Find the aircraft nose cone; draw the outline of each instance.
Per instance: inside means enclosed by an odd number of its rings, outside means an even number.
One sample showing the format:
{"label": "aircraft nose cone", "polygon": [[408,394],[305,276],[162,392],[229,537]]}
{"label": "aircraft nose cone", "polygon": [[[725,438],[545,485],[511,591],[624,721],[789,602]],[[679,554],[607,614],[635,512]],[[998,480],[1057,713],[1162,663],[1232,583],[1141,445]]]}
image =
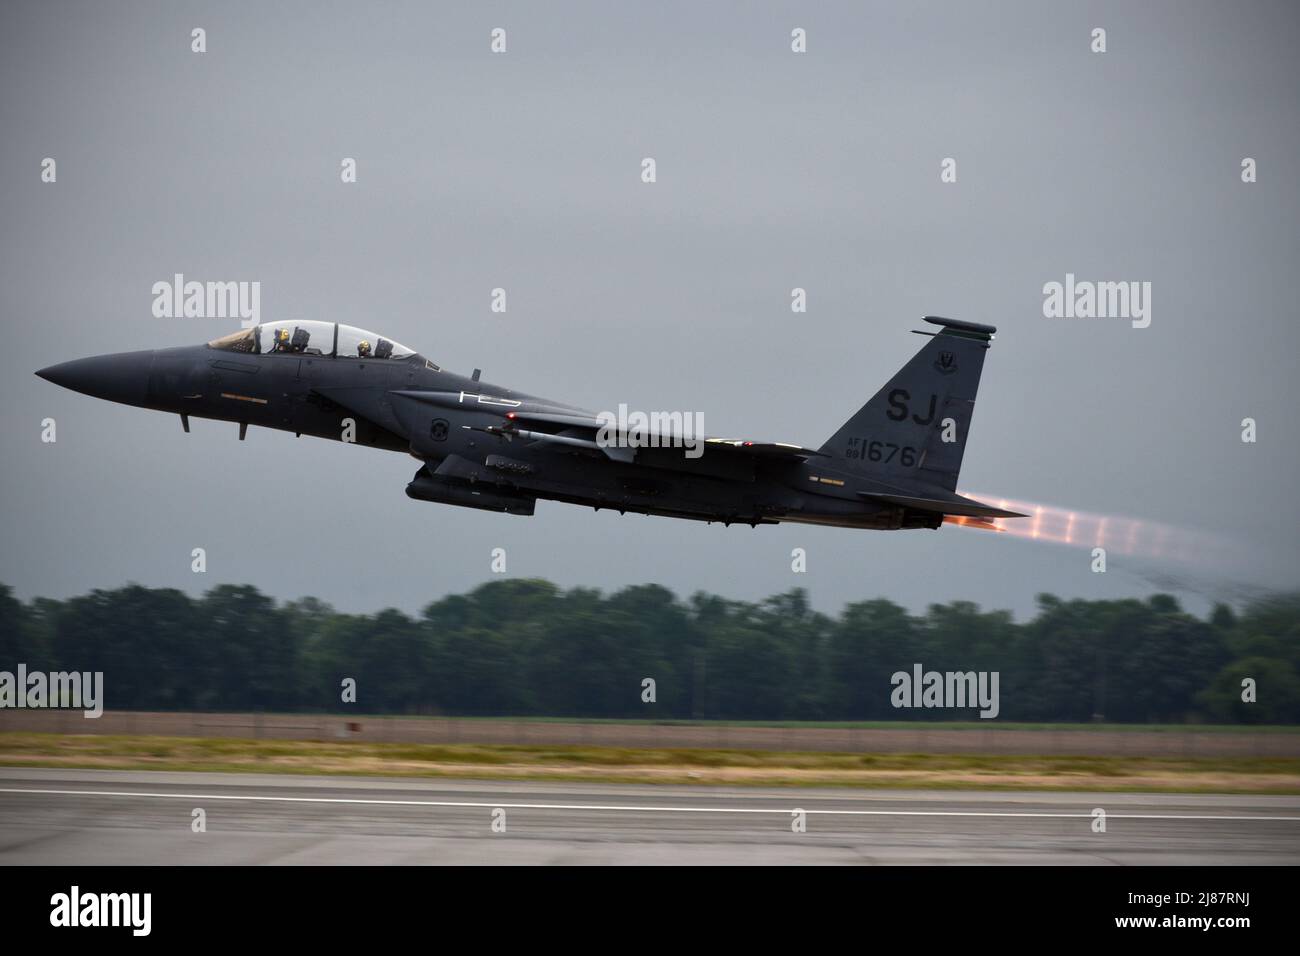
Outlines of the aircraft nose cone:
{"label": "aircraft nose cone", "polygon": [[101,399],[132,405],[143,405],[146,399],[153,356],[152,350],[96,356],[62,363],[36,371],[38,376],[59,386]]}

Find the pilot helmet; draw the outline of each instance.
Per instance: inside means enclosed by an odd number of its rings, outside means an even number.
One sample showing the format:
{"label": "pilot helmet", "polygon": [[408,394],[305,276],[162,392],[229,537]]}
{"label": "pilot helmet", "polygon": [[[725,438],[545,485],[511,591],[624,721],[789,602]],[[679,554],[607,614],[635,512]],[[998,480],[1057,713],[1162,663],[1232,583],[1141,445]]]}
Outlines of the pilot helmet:
{"label": "pilot helmet", "polygon": [[371,347],[369,341],[363,339],[358,343],[357,350],[359,356],[368,356],[371,351]]}

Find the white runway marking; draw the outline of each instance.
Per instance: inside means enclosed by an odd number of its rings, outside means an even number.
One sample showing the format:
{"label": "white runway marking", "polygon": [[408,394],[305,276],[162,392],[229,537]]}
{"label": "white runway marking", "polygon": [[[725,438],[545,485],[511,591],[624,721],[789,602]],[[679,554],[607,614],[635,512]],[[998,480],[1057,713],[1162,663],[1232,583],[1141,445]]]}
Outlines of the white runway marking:
{"label": "white runway marking", "polygon": [[[796,809],[809,814],[861,816],[1030,818],[1092,818],[1092,811],[1074,812],[951,811],[789,808],[685,807],[675,806],[566,804],[342,798],[222,794],[207,794],[59,789],[0,788],[0,793],[47,795],[69,795],[214,801],[219,800],[321,804],[417,806],[455,808],[488,808],[584,811],[618,811],[683,813],[790,814]],[[1217,821],[1299,822],[1300,816],[1160,814],[1133,814],[1106,812],[1107,819]]]}

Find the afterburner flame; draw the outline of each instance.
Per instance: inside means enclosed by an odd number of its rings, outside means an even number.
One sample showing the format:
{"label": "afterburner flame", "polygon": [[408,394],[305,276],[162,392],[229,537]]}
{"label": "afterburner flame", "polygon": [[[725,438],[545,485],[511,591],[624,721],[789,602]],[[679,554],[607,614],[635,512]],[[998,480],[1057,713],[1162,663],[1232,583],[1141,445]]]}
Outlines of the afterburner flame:
{"label": "afterburner flame", "polygon": [[993,531],[1015,537],[1087,549],[1104,548],[1109,552],[1152,558],[1170,558],[1190,561],[1215,549],[1215,542],[1208,535],[1155,522],[1130,517],[1097,514],[1028,501],[1004,498],[963,490],[961,494],[1001,508],[1025,513],[1028,517],[990,519],[955,516],[945,516],[945,523]]}

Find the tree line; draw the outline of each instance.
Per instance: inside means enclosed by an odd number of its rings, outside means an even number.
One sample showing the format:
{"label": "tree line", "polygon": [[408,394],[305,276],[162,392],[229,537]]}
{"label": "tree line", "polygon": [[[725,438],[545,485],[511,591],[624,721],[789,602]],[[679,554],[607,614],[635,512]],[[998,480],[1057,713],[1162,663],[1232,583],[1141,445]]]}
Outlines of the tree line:
{"label": "tree line", "polygon": [[[1236,609],[1220,604],[1204,619],[1185,612],[1172,596],[1086,602],[1041,595],[1031,621],[962,601],[933,605],[919,615],[883,598],[848,604],[837,616],[816,612],[800,588],[751,603],[699,592],[684,600],[658,585],[633,586],[608,594],[586,588],[562,589],[545,580],[501,580],[431,602],[417,618],[391,608],[372,614],[342,614],[314,597],[279,604],[253,586],[220,585],[196,599],[178,590],[131,585],[61,600],[19,601],[0,584],[0,671],[102,671],[108,709],[278,711],[666,719],[799,720],[974,719],[974,711],[895,709],[890,675],[920,664],[928,671],[997,671],[1000,678],[1000,720],[1058,722],[1141,722],[1300,723],[1300,592],[1268,596]],[[341,687],[355,680],[356,703],[343,703]]]}

